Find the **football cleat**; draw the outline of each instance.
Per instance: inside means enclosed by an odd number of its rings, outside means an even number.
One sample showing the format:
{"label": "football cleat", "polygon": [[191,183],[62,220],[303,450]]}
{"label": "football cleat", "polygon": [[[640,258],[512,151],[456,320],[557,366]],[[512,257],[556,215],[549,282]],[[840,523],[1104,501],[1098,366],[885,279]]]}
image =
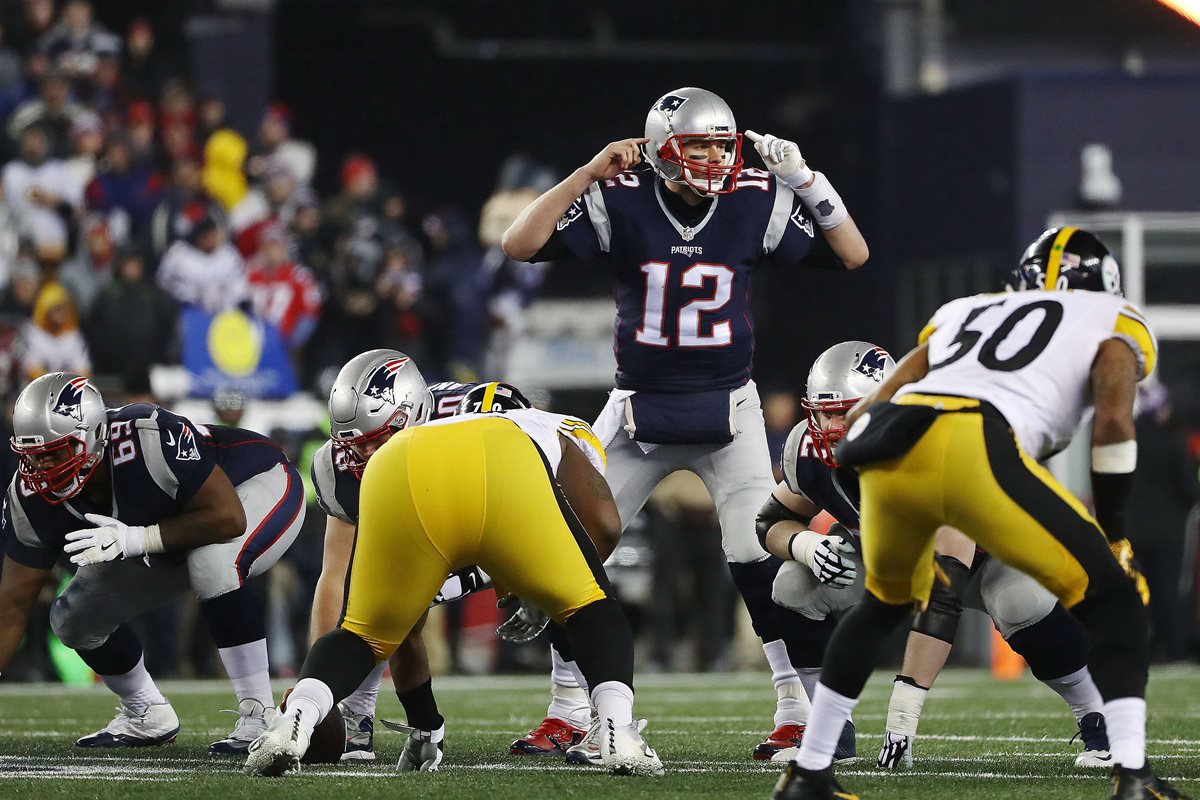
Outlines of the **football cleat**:
{"label": "football cleat", "polygon": [[614,725],[611,719],[606,719],[599,727],[598,745],[601,765],[614,775],[628,775],[660,777],[666,773],[663,764],[653,749],[649,747],[640,732],[638,722],[628,725]]}
{"label": "football cleat", "polygon": [[288,772],[300,770],[300,760],[309,746],[310,734],[303,729],[298,713],[277,714],[264,732],[251,743],[247,751],[248,755],[244,770],[247,774],[274,777],[282,776]]}
{"label": "football cleat", "polygon": [[87,748],[118,748],[156,746],[174,742],[180,730],[179,719],[170,703],[149,705],[141,715],[136,714],[124,705],[118,706],[116,716],[104,729],[76,740],[76,746]]}
{"label": "football cleat", "polygon": [[777,781],[772,796],[772,800],[859,800],[858,796],[842,788],[834,778],[832,765],[822,770],[810,770],[802,768],[794,763],[790,763]]}
{"label": "football cleat", "polygon": [[912,745],[915,738],[902,734],[886,731],[884,742],[877,759],[877,767],[883,769],[911,769],[913,765]]}
{"label": "football cleat", "polygon": [[421,772],[437,772],[444,757],[444,740],[445,728],[444,724],[435,731],[422,730],[405,725],[400,725],[385,721],[385,725],[391,729],[408,735],[396,768],[397,773],[416,771]]}
{"label": "football cleat", "polygon": [[539,726],[525,736],[513,742],[510,747],[510,754],[515,755],[540,756],[564,754],[571,746],[580,742],[588,732],[583,729],[576,727],[568,722],[554,717],[546,717]]}
{"label": "football cleat", "polygon": [[1105,719],[1101,712],[1092,712],[1085,715],[1079,722],[1079,731],[1077,735],[1082,741],[1085,750],[1075,758],[1075,767],[1080,768],[1109,768],[1113,766],[1113,760],[1109,748]]}
{"label": "football cleat", "polygon": [[1137,770],[1127,769],[1119,765],[1113,767],[1110,777],[1110,800],[1190,800],[1190,798],[1172,787],[1164,781],[1155,776],[1147,765]]}
{"label": "football cleat", "polygon": [[[595,766],[603,766],[599,745],[601,728],[599,717],[593,717],[586,734],[579,742],[567,749],[565,759],[567,763]],[[639,734],[644,731],[648,723],[647,719],[637,719],[634,723]]]}
{"label": "football cleat", "polygon": [[376,756],[373,747],[374,720],[372,715],[359,715],[349,711],[342,703],[338,707],[344,721],[346,733],[346,745],[341,760],[374,760]]}
{"label": "football cleat", "polygon": [[223,739],[209,745],[209,755],[245,755],[251,742],[264,732],[270,723],[278,713],[275,707],[266,707],[260,702],[251,698],[246,698],[239,702],[238,711],[239,719],[233,731]]}
{"label": "football cleat", "polygon": [[[855,727],[851,721],[846,721],[834,751],[833,763],[837,764],[850,762],[857,759]],[[769,759],[775,763],[789,763],[797,757],[799,750],[799,745],[779,750]]]}
{"label": "football cleat", "polygon": [[805,724],[784,724],[779,726],[761,742],[754,747],[752,754],[754,760],[770,761],[774,755],[782,750],[799,747],[805,730]]}

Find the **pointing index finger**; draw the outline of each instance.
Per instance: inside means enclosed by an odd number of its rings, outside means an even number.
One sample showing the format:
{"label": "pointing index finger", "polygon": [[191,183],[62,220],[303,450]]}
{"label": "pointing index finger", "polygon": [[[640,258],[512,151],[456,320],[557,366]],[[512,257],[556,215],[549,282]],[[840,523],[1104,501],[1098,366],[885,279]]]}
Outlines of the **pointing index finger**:
{"label": "pointing index finger", "polygon": [[764,137],[760,134],[748,129],[744,131],[744,136],[754,143],[757,143],[762,141]]}

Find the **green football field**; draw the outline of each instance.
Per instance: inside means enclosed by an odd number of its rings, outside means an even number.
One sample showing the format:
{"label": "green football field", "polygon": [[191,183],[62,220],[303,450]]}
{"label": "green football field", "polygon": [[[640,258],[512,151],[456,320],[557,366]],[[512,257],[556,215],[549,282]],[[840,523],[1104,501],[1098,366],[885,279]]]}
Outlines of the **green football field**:
{"label": "green football field", "polygon": [[[646,675],[638,683],[638,714],[651,720],[645,736],[666,763],[668,774],[660,779],[614,777],[554,760],[509,757],[507,743],[540,720],[545,708],[545,677],[465,677],[436,679],[435,686],[448,721],[447,758],[439,773],[393,775],[401,737],[385,730],[376,735],[379,760],[346,766],[306,767],[301,774],[274,780],[241,775],[240,763],[206,756],[206,744],[231,730],[234,716],[219,711],[235,704],[224,682],[166,682],[163,687],[174,703],[184,726],[177,744],[147,751],[83,752],[72,747],[73,739],[102,726],[111,716],[115,700],[102,688],[7,684],[0,687],[0,798],[201,798],[205,800],[278,797],[335,798],[471,798],[533,800],[544,798],[768,798],[780,766],[750,761],[749,750],[769,726],[774,695],[764,674]],[[872,769],[891,686],[883,673],[868,687],[857,714],[861,759],[839,770],[845,785],[868,798],[1107,798],[1105,777],[1074,769],[1073,719],[1058,698],[1032,679],[997,683],[984,672],[962,670],[945,673],[927,704],[913,772],[884,775]],[[1149,736],[1152,756],[1160,774],[1200,796],[1200,668],[1156,668],[1151,677]],[[382,703],[383,717],[398,718],[398,705],[393,696]]]}

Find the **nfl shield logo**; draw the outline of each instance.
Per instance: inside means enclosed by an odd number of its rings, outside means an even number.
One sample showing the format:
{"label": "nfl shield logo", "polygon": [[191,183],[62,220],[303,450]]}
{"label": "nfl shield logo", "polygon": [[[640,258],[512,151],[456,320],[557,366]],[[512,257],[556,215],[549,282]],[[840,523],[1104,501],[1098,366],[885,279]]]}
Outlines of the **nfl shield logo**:
{"label": "nfl shield logo", "polygon": [[690,241],[694,238],[695,232],[690,226],[684,228],[681,233],[682,238],[685,242]]}

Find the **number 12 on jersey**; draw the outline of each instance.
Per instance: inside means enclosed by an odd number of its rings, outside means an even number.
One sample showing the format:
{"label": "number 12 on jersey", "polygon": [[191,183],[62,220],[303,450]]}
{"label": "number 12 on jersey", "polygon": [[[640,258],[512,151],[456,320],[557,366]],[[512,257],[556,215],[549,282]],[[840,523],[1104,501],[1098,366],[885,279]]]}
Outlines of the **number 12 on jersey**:
{"label": "number 12 on jersey", "polygon": [[641,344],[660,347],[672,347],[671,338],[663,334],[664,320],[667,313],[677,314],[675,347],[722,347],[732,343],[732,325],[728,319],[713,321],[708,334],[701,331],[701,313],[718,311],[730,302],[735,271],[726,265],[697,262],[679,271],[680,287],[703,289],[711,280],[711,293],[706,297],[698,297],[684,304],[675,311],[667,308],[668,282],[670,275],[670,263],[652,261],[641,265],[640,269],[645,277],[645,290],[642,325],[635,331],[635,341]]}

